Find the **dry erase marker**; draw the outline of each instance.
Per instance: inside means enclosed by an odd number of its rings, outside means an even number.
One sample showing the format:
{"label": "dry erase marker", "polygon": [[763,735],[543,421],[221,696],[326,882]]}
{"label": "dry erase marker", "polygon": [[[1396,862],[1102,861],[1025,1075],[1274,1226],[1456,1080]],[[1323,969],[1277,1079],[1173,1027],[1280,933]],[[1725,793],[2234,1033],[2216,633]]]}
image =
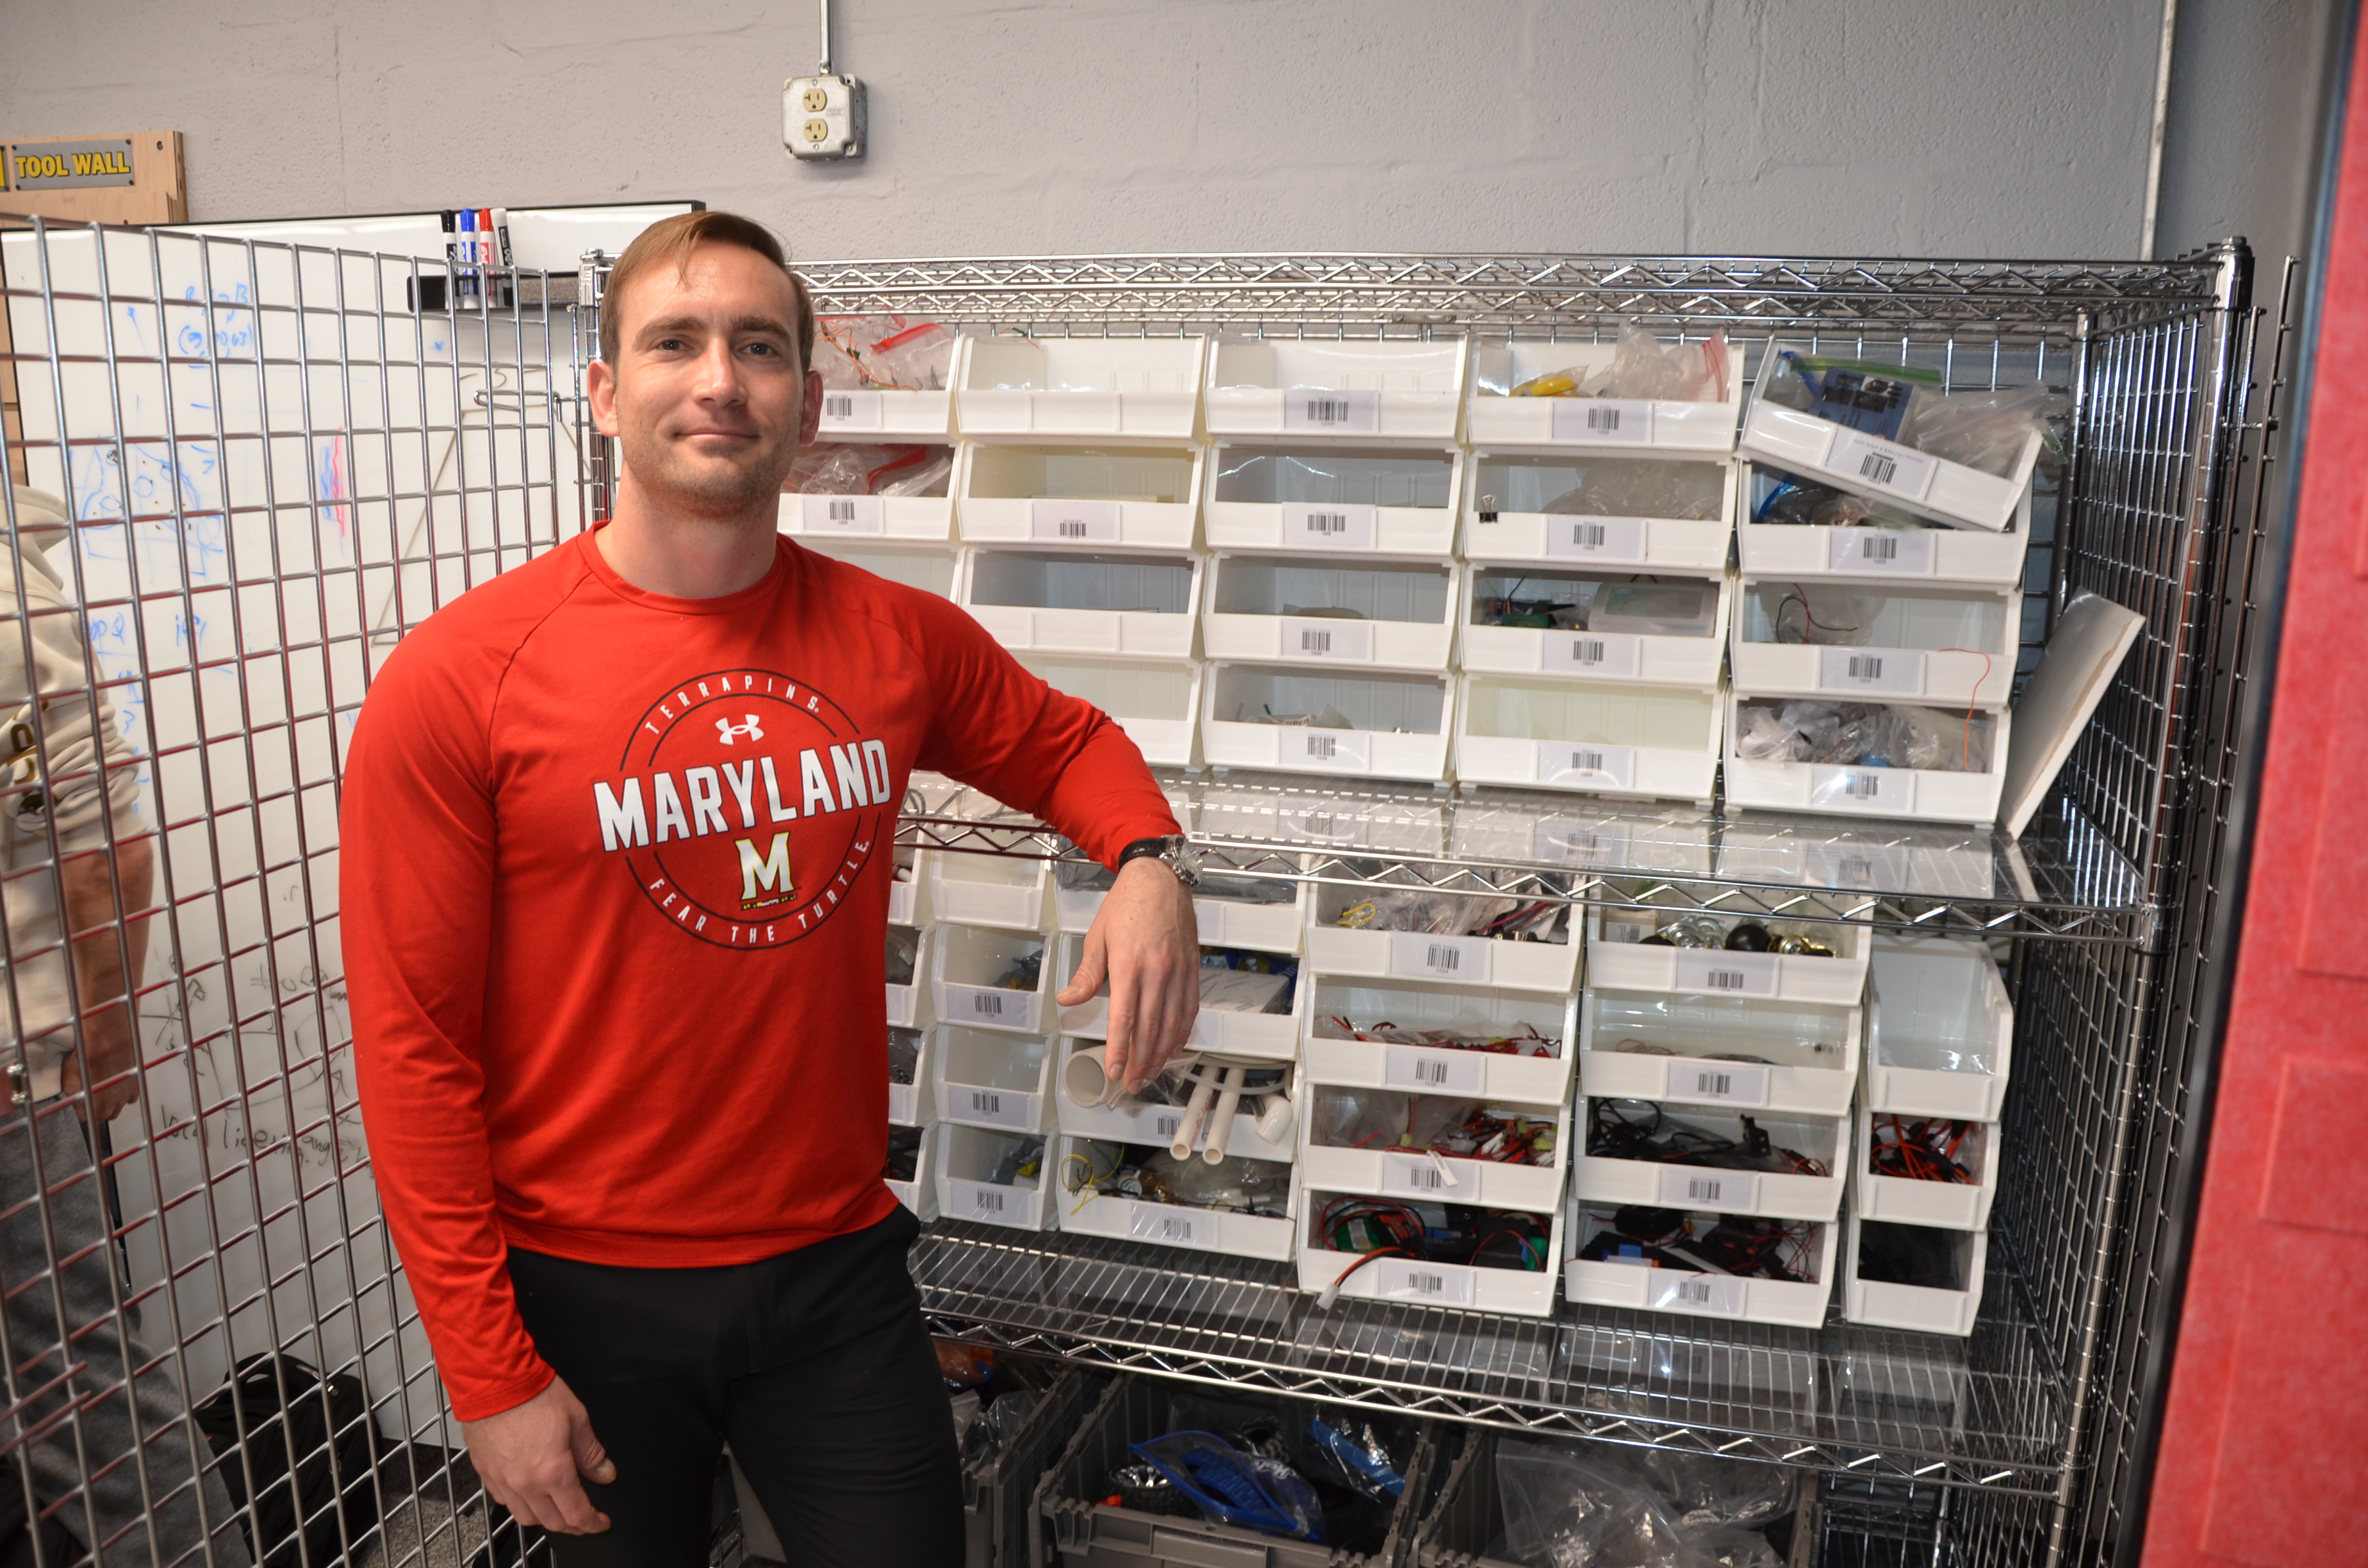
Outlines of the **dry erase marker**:
{"label": "dry erase marker", "polygon": [[461,242],[463,267],[460,288],[462,297],[474,298],[479,291],[475,271],[478,255],[478,243],[473,236],[476,226],[476,210],[463,209],[459,211],[459,229],[464,237]]}
{"label": "dry erase marker", "polygon": [[506,209],[491,209],[489,215],[497,239],[499,263],[505,269],[515,267],[507,212]]}

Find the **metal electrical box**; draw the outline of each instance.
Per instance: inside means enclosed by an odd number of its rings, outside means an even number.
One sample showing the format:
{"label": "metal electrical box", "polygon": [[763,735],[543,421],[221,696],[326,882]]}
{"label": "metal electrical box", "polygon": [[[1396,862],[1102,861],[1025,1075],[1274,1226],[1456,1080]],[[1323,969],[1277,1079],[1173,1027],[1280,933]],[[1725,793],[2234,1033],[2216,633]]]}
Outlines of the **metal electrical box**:
{"label": "metal electrical box", "polygon": [[859,79],[838,74],[790,79],[783,88],[783,144],[791,156],[803,160],[849,159],[862,156],[867,130],[864,85]]}

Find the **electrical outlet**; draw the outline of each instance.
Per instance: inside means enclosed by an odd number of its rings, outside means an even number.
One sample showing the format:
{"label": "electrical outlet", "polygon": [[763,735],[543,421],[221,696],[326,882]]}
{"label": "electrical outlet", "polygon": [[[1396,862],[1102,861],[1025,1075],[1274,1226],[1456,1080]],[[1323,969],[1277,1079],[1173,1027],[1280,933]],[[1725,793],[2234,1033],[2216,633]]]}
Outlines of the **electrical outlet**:
{"label": "electrical outlet", "polygon": [[862,157],[867,127],[863,83],[850,76],[834,74],[790,79],[783,87],[783,145],[790,155],[800,160],[825,160]]}

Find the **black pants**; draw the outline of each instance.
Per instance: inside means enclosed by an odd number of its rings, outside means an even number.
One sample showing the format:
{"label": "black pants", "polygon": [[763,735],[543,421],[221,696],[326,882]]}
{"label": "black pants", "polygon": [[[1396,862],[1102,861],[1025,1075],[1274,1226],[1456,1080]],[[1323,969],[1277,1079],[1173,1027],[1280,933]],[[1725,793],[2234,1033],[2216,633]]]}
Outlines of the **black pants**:
{"label": "black pants", "polygon": [[706,1562],[712,1495],[722,1445],[728,1442],[794,1564],[961,1568],[964,1557],[959,1465],[946,1395],[905,1259],[918,1223],[903,1207],[871,1228],[746,1267],[647,1269],[586,1264],[512,1249],[508,1267],[525,1324],[538,1349],[586,1407],[595,1432],[618,1468],[616,1483],[586,1489],[613,1527],[601,1536],[550,1538],[562,1568],[697,1568]]}

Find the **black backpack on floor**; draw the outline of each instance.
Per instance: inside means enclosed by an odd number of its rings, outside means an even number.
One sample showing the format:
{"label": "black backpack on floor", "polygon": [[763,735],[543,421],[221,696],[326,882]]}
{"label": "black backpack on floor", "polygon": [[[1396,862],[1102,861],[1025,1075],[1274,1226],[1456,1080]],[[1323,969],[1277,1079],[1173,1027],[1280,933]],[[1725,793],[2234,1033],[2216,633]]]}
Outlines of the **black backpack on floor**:
{"label": "black backpack on floor", "polygon": [[[297,1358],[258,1355],[239,1362],[231,1383],[200,1404],[193,1414],[216,1457],[215,1466],[235,1506],[246,1504],[248,1475],[256,1482],[255,1517],[249,1545],[262,1568],[299,1568],[298,1528],[312,1563],[335,1562],[340,1552],[339,1516],[342,1511],[346,1539],[359,1551],[366,1534],[380,1522],[375,1474],[380,1442],[362,1384],[348,1373],[323,1379],[315,1369]],[[238,1454],[242,1417],[246,1434],[245,1460]],[[294,1478],[290,1476],[291,1446],[294,1452]]]}

